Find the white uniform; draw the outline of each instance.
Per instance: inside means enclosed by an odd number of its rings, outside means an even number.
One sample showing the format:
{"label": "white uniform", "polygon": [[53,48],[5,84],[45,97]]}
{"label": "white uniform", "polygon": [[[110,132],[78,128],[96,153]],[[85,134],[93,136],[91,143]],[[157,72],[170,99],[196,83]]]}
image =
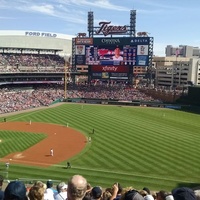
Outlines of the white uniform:
{"label": "white uniform", "polygon": [[53,149],[50,150],[50,155],[53,156],[54,152],[53,153]]}

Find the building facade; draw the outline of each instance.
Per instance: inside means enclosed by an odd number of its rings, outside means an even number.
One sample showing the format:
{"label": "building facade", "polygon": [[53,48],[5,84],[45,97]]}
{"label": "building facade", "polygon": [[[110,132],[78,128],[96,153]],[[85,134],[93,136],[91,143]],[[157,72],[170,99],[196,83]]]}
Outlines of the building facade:
{"label": "building facade", "polygon": [[5,48],[9,49],[9,51],[12,49],[19,48],[26,49],[27,53],[31,53],[30,51],[31,47],[33,49],[39,49],[48,50],[48,53],[51,49],[54,50],[58,50],[60,56],[70,56],[72,52],[72,37],[75,37],[74,36],[56,33],[45,32],[39,31],[30,31],[26,30],[22,31],[14,30],[4,30],[0,31],[0,47],[1,49]]}
{"label": "building facade", "polygon": [[166,49],[165,50],[166,57],[170,57],[172,56],[177,57],[175,56],[182,57],[200,57],[200,49],[199,47],[195,47],[186,45],[180,45],[177,47],[175,47],[171,45],[167,45]]}
{"label": "building facade", "polygon": [[183,87],[185,87],[189,85],[200,85],[200,58],[182,57],[154,57],[153,60],[156,72],[155,79],[155,85],[156,87],[160,86],[164,86],[172,88]]}

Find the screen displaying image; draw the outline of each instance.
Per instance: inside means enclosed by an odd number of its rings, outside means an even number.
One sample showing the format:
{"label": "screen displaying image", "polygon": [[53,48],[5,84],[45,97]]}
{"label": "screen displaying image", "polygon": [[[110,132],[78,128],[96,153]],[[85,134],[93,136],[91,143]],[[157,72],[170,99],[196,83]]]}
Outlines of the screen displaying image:
{"label": "screen displaying image", "polygon": [[[137,62],[137,52],[138,48],[137,45],[133,46],[127,45],[123,45],[125,46],[86,46],[86,65],[133,65],[133,66],[137,64],[141,65],[145,65],[147,64],[147,60],[144,61],[146,62]],[[143,45],[145,46],[144,54],[148,53],[148,47],[147,45]],[[147,59],[147,57],[144,58]]]}
{"label": "screen displaying image", "polygon": [[149,37],[95,37],[93,38],[75,38],[75,43],[73,47],[73,61],[74,65],[85,65],[106,66],[149,66],[149,61],[152,55],[152,45],[150,42],[153,40]]}
{"label": "screen displaying image", "polygon": [[102,46],[88,46],[90,47],[86,47],[86,64],[93,65],[124,65],[123,54],[123,46]]}
{"label": "screen displaying image", "polygon": [[83,45],[76,45],[76,55],[85,55],[85,46]]}

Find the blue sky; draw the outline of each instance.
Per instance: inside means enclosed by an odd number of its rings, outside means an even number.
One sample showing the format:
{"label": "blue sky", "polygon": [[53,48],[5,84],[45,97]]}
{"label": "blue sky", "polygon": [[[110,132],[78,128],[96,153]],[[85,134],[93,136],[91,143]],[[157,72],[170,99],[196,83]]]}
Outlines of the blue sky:
{"label": "blue sky", "polygon": [[200,19],[200,0],[0,0],[0,30],[20,30],[43,31],[57,33],[67,34],[75,36],[78,32],[87,32],[87,17],[88,11],[94,11],[94,25],[97,26],[100,21],[111,21],[113,25],[125,25],[130,24],[130,10],[134,9],[137,11],[136,22],[136,32],[149,32],[151,37],[154,37],[154,55],[163,56],[165,55],[165,48],[168,44],[173,46],[184,45],[188,45],[200,47],[200,27],[199,23]]}

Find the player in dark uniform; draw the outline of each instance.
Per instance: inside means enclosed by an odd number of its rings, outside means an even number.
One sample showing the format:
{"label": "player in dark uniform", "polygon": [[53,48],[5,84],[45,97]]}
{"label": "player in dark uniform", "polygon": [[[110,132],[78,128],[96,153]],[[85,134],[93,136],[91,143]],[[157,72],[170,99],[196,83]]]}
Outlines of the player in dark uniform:
{"label": "player in dark uniform", "polygon": [[71,168],[71,166],[70,162],[67,162],[67,168]]}

